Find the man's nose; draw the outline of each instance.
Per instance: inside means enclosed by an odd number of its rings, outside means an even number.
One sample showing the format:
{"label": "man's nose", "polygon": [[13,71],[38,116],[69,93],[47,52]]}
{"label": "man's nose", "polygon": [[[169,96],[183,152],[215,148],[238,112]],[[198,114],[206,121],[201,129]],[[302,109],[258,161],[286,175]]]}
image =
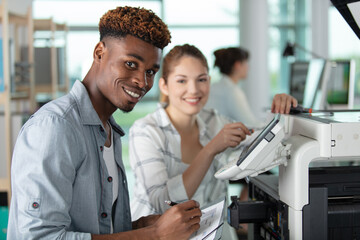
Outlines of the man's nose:
{"label": "man's nose", "polygon": [[143,88],[149,85],[148,84],[146,73],[141,73],[137,74],[134,78],[134,81],[139,88]]}

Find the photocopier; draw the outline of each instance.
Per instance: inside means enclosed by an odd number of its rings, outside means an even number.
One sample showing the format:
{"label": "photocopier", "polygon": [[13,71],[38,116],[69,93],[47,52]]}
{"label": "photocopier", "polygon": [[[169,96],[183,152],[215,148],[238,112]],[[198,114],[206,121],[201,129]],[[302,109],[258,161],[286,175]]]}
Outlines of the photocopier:
{"label": "photocopier", "polygon": [[[240,201],[236,196],[232,197],[232,202],[228,208],[228,222],[234,227],[238,228],[239,223],[250,223],[248,233],[249,239],[360,239],[360,111],[331,111],[314,113],[286,114],[277,114],[252,142],[245,147],[243,151],[215,174],[216,178],[235,180],[245,178],[249,184],[249,201]],[[273,174],[261,174],[276,169]]]}

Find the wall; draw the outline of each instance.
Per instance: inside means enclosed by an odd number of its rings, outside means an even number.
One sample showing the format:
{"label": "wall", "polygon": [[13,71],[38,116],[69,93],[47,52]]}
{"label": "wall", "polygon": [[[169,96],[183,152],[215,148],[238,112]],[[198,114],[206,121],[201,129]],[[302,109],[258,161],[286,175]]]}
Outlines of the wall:
{"label": "wall", "polygon": [[270,81],[268,65],[268,43],[269,39],[268,34],[268,8],[267,1],[261,0],[253,0],[249,1],[245,0],[246,1],[240,1],[240,24],[241,30],[240,41],[240,45],[248,49],[250,53],[248,76],[243,86],[248,98],[250,106],[251,106],[256,116],[262,118],[266,117],[264,108],[271,106],[270,93]]}
{"label": "wall", "polygon": [[[13,13],[20,14],[22,15],[27,13],[28,8],[32,6],[32,0],[7,0],[8,2],[8,7],[9,11]],[[0,0],[0,4],[2,1],[3,0]]]}

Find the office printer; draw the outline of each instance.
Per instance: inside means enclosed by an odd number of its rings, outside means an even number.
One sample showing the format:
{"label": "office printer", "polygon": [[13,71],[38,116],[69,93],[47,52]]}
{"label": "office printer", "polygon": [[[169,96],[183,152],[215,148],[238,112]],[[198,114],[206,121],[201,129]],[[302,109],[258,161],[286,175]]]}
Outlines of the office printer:
{"label": "office printer", "polygon": [[[240,223],[253,223],[249,229],[249,239],[360,239],[360,169],[359,165],[360,157],[360,112],[350,111],[333,111],[335,112],[305,113],[294,115],[281,115],[280,120],[282,131],[277,130],[276,135],[280,133],[282,139],[270,138],[276,140],[272,145],[272,151],[267,150],[267,155],[258,154],[251,160],[260,163],[262,159],[271,167],[278,165],[278,174],[272,175],[260,175],[268,169],[265,165],[257,164],[250,172],[240,165],[244,163],[248,164],[245,159],[239,162],[240,158],[217,172],[214,176],[224,179],[224,172],[227,179],[236,179],[236,176],[246,177],[249,182],[249,193],[250,201],[242,202],[236,197],[232,197],[232,202],[228,209],[228,221],[232,226],[237,228]],[[271,144],[265,139],[256,139],[258,147],[262,141],[262,148]],[[257,148],[251,143],[253,150]],[[270,161],[269,156],[273,158],[273,162]],[[245,171],[249,174],[241,174]]]}

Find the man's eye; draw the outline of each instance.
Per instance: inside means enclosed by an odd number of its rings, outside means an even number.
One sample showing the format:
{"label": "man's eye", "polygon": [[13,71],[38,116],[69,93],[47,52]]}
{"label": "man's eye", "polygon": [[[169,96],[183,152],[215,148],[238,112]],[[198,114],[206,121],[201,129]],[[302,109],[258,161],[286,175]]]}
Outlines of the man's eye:
{"label": "man's eye", "polygon": [[205,82],[209,80],[206,78],[200,78],[199,81],[201,82]]}
{"label": "man's eye", "polygon": [[146,74],[150,76],[153,76],[157,73],[153,70],[148,70],[147,69]]}
{"label": "man's eye", "polygon": [[178,83],[185,83],[185,80],[181,79],[182,80],[177,80]]}
{"label": "man's eye", "polygon": [[126,62],[127,63],[125,64],[131,68],[135,68],[136,66],[137,65],[133,62]]}

